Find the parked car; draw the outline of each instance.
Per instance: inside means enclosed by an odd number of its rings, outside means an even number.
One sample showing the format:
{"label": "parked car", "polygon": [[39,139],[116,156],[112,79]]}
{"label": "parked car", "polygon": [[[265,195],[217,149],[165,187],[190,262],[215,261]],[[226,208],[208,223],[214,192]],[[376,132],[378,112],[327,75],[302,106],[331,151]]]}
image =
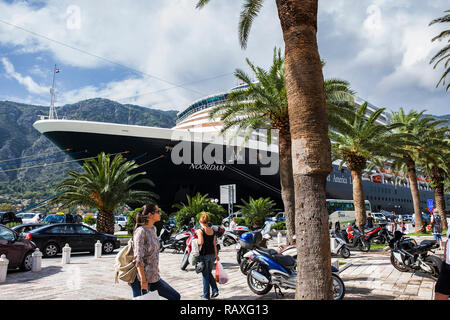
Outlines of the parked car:
{"label": "parked car", "polygon": [[46,224],[63,223],[82,223],[82,218],[80,215],[74,214],[49,214],[51,215],[46,216],[42,223]]}
{"label": "parked car", "polygon": [[231,217],[227,217],[222,220],[222,225],[225,225],[223,226],[228,227],[233,218],[243,218],[243,215],[241,213],[237,212],[231,215]]}
{"label": "parked car", "polygon": [[401,214],[400,216],[399,214],[399,219],[397,220],[401,221],[403,220],[405,222],[411,222],[412,220],[412,216],[414,215],[408,214]]}
{"label": "parked car", "polygon": [[45,218],[45,214],[41,213],[29,212],[28,213],[24,213],[18,214],[16,215],[21,218],[23,224],[34,223],[39,223]]}
{"label": "parked car", "polygon": [[36,245],[32,242],[26,239],[13,230],[4,226],[0,225],[0,255],[5,254],[6,258],[9,260],[8,269],[14,269],[19,268],[24,271],[29,271],[32,267],[32,254],[36,248]]}
{"label": "parked car", "polygon": [[381,213],[372,213],[372,217],[374,218],[376,223],[380,223],[383,224],[388,222],[388,221],[385,216]]}
{"label": "parked car", "polygon": [[8,223],[22,223],[22,220],[19,216],[18,218],[14,212],[6,211],[8,212],[0,212],[0,224],[6,225]]}
{"label": "parked car", "polygon": [[45,226],[47,224],[37,223],[25,223],[27,224],[22,224],[11,227],[11,229],[20,234],[23,233],[27,233],[32,230]]}
{"label": "parked car", "polygon": [[38,228],[27,233],[25,238],[35,243],[45,257],[53,257],[61,252],[66,243],[71,247],[72,252],[95,252],[95,244],[99,239],[102,244],[102,252],[106,254],[110,254],[116,249],[120,248],[120,240],[115,236],[98,232],[87,226],[81,224],[67,223],[57,223]]}
{"label": "parked car", "polygon": [[124,216],[116,216],[115,219],[115,224],[117,224],[120,230],[120,231],[124,231],[127,223],[127,218]]}

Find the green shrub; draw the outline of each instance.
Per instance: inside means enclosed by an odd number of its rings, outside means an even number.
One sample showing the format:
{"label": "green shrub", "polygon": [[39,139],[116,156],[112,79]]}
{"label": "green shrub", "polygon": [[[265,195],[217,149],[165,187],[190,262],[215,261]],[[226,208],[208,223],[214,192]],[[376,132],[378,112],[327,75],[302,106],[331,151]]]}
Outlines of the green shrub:
{"label": "green shrub", "polygon": [[82,221],[87,224],[91,226],[95,224],[96,222],[96,220],[94,216],[87,216],[85,217],[84,217]]}
{"label": "green shrub", "polygon": [[271,216],[274,212],[275,202],[269,198],[262,198],[254,199],[251,197],[249,197],[249,201],[241,200],[244,205],[237,205],[240,211],[243,215],[247,226],[251,226],[262,227],[265,222],[265,218]]}
{"label": "green shrub", "polygon": [[6,227],[11,228],[17,225],[20,225],[21,223],[14,222],[10,222],[6,224]]}
{"label": "green shrub", "polygon": [[239,225],[246,226],[245,219],[243,218],[237,217],[236,220],[236,224]]}
{"label": "green shrub", "polygon": [[284,222],[278,222],[273,225],[272,225],[270,229],[273,230],[286,230],[286,223]]}
{"label": "green shrub", "polygon": [[176,204],[172,207],[179,209],[176,213],[175,224],[179,230],[184,225],[189,225],[193,217],[197,223],[198,222],[199,214],[202,212],[208,212],[212,223],[216,225],[220,225],[223,219],[226,215],[226,210],[221,206],[215,203],[211,202],[211,198],[208,198],[208,194],[204,195],[197,193],[195,196],[191,197],[187,194],[187,203]]}

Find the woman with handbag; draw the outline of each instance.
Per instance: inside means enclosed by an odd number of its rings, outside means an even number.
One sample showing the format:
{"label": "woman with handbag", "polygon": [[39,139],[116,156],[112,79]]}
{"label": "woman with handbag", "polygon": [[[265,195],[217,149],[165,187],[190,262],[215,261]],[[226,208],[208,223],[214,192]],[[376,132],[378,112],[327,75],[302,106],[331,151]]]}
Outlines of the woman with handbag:
{"label": "woman with handbag", "polygon": [[134,256],[137,269],[137,276],[135,280],[131,285],[133,297],[140,296],[147,293],[148,290],[153,291],[157,290],[159,295],[169,300],[180,300],[180,294],[167,283],[159,277],[159,241],[154,223],[161,220],[161,213],[157,205],[151,204],[147,204],[136,214],[136,224],[133,233],[133,242]]}
{"label": "woman with handbag", "polygon": [[[200,298],[207,300],[211,298],[217,297],[219,293],[217,285],[213,275],[212,276],[212,271],[214,268],[214,260],[219,261],[219,257],[217,251],[216,238],[214,231],[211,227],[212,226],[209,215],[203,212],[200,217],[199,221],[202,228],[197,230],[198,246],[201,247],[198,258],[198,262],[203,262],[204,267],[202,271],[203,289],[203,294]],[[210,288],[212,288],[212,294],[210,294]]]}

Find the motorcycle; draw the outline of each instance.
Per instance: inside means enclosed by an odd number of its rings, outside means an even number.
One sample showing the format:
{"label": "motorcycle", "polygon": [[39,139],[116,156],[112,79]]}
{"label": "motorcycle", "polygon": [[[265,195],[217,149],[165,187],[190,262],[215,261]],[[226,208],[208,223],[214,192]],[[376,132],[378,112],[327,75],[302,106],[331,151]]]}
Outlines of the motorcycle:
{"label": "motorcycle", "polygon": [[[191,254],[192,248],[192,242],[193,240],[198,238],[196,233],[196,229],[195,228],[191,228],[189,237],[187,239],[183,257],[181,263],[180,268],[181,270],[185,270],[189,263],[190,263],[194,265],[193,260],[193,258]],[[224,234],[225,233],[225,229],[223,227],[219,226],[212,226],[213,231],[216,236],[216,239],[220,239]],[[219,243],[216,243],[218,253],[220,251],[221,247]]]}
{"label": "motorcycle", "polygon": [[271,237],[269,233],[262,234],[262,229],[258,229],[251,232],[247,232],[242,234],[239,238],[239,242],[237,244],[236,242],[236,247],[237,255],[236,253],[237,262],[240,266],[244,255],[252,248],[242,247],[241,243],[246,241],[245,239],[249,237],[249,235],[254,235],[257,240],[254,245],[263,248],[267,248],[267,241],[272,238]]}
{"label": "motorcycle", "polygon": [[181,231],[176,234],[171,236],[169,233],[173,233],[168,226],[163,226],[159,237],[160,245],[160,252],[162,252],[166,249],[172,249],[176,252],[184,252],[186,245],[186,241],[189,237],[191,235],[189,231],[189,226],[183,226]]}
{"label": "motorcycle", "polygon": [[383,225],[379,225],[376,227],[364,230],[365,234],[365,235],[368,239],[370,241],[377,244],[388,244],[389,242],[393,237],[393,236],[392,232],[388,231],[385,224]]}
{"label": "motorcycle", "polygon": [[336,230],[335,234],[336,238],[343,240],[347,246],[351,248],[358,247],[360,251],[367,252],[370,250],[370,242],[365,234],[362,234],[360,230],[356,227],[355,223],[351,223],[345,230]]}
{"label": "motorcycle", "polygon": [[245,226],[237,226],[230,230],[226,230],[223,236],[222,242],[224,246],[229,246],[234,245],[239,242],[239,239],[240,235],[244,233],[249,231],[249,228]]}
{"label": "motorcycle", "polygon": [[[273,288],[282,295],[281,288],[288,289],[296,289],[297,275],[296,269],[297,261],[293,256],[280,253],[273,249],[262,248],[254,245],[257,239],[247,236],[245,241],[241,241],[241,245],[245,247],[252,248],[250,252],[246,255],[249,261],[249,269],[247,273],[247,283],[252,292],[258,295],[262,295],[266,294]],[[345,294],[345,287],[343,281],[337,274],[338,270],[332,265],[333,299],[338,300],[343,298]],[[282,252],[287,253],[289,249],[287,249]]]}
{"label": "motorcycle", "polygon": [[407,237],[400,231],[396,231],[394,234],[394,238],[389,242],[389,247],[391,251],[391,255],[390,260],[392,265],[400,272],[417,271],[422,271],[429,275],[436,280],[441,272],[442,261],[439,257],[427,254],[434,249],[439,248],[439,244],[434,240],[424,240],[418,245],[415,240]]}

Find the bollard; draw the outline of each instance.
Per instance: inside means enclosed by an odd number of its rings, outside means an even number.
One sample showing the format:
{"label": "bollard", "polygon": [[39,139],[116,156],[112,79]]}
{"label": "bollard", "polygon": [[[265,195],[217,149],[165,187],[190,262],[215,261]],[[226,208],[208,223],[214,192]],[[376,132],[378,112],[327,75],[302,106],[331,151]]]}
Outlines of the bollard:
{"label": "bollard", "polygon": [[95,258],[101,258],[102,249],[102,245],[100,241],[101,240],[97,240],[97,243],[95,243]]}
{"label": "bollard", "polygon": [[70,264],[70,260],[71,248],[70,248],[68,243],[66,243],[62,250],[62,264]]}
{"label": "bollard", "polygon": [[281,232],[278,232],[277,237],[278,244],[281,245],[282,239],[282,237]]}
{"label": "bollard", "polygon": [[37,272],[41,271],[42,256],[42,252],[40,252],[39,248],[36,248],[35,252],[33,252],[32,257],[32,272]]}
{"label": "bollard", "polygon": [[6,278],[9,261],[6,257],[6,255],[2,254],[0,258],[0,283],[5,282]]}

